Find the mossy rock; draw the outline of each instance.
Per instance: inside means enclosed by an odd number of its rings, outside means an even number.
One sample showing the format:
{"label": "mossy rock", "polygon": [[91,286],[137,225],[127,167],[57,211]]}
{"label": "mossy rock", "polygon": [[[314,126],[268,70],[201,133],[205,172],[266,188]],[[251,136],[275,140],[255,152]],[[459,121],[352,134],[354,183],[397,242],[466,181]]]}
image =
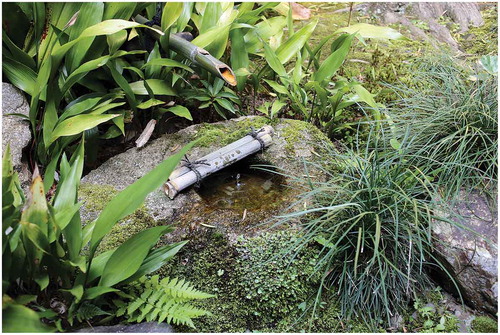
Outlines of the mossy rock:
{"label": "mossy rock", "polygon": [[[263,117],[242,117],[237,119],[211,124],[199,124],[188,127],[174,134],[168,134],[153,141],[141,149],[134,148],[112,158],[90,173],[82,179],[80,196],[84,204],[82,211],[82,222],[88,222],[96,218],[102,208],[96,209],[96,203],[102,207],[111,199],[109,195],[102,197],[106,194],[120,191],[144,175],[162,161],[176,152],[192,140],[199,140],[196,145],[188,154],[190,159],[194,160],[220,148],[246,135],[253,128],[257,129],[266,124],[272,125],[275,131],[272,145],[265,150],[246,158],[248,165],[261,163],[275,167],[279,171],[291,176],[304,175],[302,160],[314,161],[319,158],[325,145],[331,145],[330,141],[313,125],[301,121],[282,119],[269,120]],[[176,236],[184,232],[203,230],[216,226],[234,241],[239,234],[255,234],[264,229],[259,224],[279,213],[281,209],[290,206],[295,200],[295,195],[299,190],[294,188],[294,180],[285,176],[281,180],[288,189],[259,208],[251,209],[242,208],[230,209],[213,208],[202,199],[195,187],[188,188],[171,201],[160,188],[148,195],[142,209],[131,218],[118,224],[115,229],[137,232],[151,226],[161,224],[177,224],[176,232],[170,237],[170,241],[179,240]],[[318,171],[307,171],[313,178],[323,178]],[[137,217],[142,217],[144,222],[133,223]]]}

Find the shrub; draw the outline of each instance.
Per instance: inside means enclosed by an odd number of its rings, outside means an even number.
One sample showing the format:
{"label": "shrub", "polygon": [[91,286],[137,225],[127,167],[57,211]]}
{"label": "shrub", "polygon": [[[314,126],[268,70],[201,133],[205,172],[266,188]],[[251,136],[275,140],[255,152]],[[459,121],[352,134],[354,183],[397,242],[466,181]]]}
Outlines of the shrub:
{"label": "shrub", "polygon": [[[435,262],[431,252],[431,220],[435,218],[432,213],[432,200],[435,190],[427,179],[426,171],[409,163],[409,146],[402,146],[396,150],[389,145],[384,136],[377,139],[372,131],[368,137],[371,144],[341,153],[334,150],[331,145],[326,145],[322,164],[313,164],[327,176],[323,182],[315,178],[302,178],[301,183],[306,190],[291,208],[303,208],[303,210],[292,209],[287,213],[277,218],[276,225],[298,220],[301,224],[303,236],[284,251],[293,257],[300,248],[314,241],[322,245],[321,253],[315,269],[323,274],[321,290],[329,290],[332,295],[338,296],[342,312],[347,318],[358,316],[374,326],[389,320],[395,311],[403,311],[414,294],[424,288],[429,281],[424,271],[424,266]],[[310,169],[313,163],[308,163],[305,168]]]}
{"label": "shrub", "polygon": [[[401,98],[389,111],[392,120],[391,129],[398,144],[411,138],[412,142],[409,148],[412,154],[410,158],[412,164],[431,168],[430,176],[434,177],[434,181],[443,191],[445,197],[452,197],[463,187],[496,186],[498,165],[498,124],[497,75],[487,71],[475,70],[469,65],[462,66],[449,56],[437,56],[427,57],[419,61],[413,70],[415,74],[411,85],[401,85],[395,87]],[[487,58],[484,58],[482,63],[486,65]]]}

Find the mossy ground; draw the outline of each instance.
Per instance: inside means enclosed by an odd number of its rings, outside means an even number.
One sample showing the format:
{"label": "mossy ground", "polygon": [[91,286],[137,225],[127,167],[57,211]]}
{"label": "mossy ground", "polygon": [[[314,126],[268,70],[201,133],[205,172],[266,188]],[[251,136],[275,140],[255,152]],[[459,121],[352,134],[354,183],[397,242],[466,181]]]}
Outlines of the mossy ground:
{"label": "mossy ground", "polygon": [[[99,246],[97,253],[103,252],[117,247],[137,233],[151,227],[156,226],[156,222],[148,213],[143,205],[138,210],[116,223],[108,234],[104,238]],[[82,184],[79,189],[79,195],[83,200],[87,211],[96,213],[98,215],[104,208],[119,192],[113,186],[108,185]]]}
{"label": "mossy ground", "polygon": [[[231,244],[223,234],[215,230],[202,235],[198,235],[177,255],[173,261],[160,270],[163,276],[187,278],[198,288],[210,293],[217,294],[217,298],[197,302],[198,306],[211,312],[211,316],[201,318],[195,321],[196,332],[298,332],[302,331],[323,332],[337,332],[349,330],[368,331],[360,322],[342,322],[341,313],[334,299],[325,300],[319,308],[318,317],[309,318],[312,300],[316,294],[321,274],[313,271],[317,260],[318,251],[313,245],[302,251],[292,260],[282,256],[281,252],[297,239],[297,232],[283,231],[276,233],[265,233],[259,236],[249,238],[241,236],[235,244]],[[189,329],[179,329],[179,331],[193,331]]]}

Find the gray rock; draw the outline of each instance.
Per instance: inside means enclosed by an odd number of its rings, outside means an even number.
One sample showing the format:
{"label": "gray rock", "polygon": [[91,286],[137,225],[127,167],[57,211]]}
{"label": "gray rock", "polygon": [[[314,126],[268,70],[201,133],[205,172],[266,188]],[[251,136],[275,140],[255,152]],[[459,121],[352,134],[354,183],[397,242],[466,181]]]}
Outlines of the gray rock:
{"label": "gray rock", "polygon": [[[439,214],[461,225],[466,229],[461,228],[446,222],[436,222],[433,227],[433,234],[435,238],[435,247],[443,263],[454,278],[460,288],[465,301],[472,307],[478,310],[496,314],[498,303],[497,299],[498,295],[497,288],[498,277],[497,275],[498,263],[497,234],[498,230],[496,205],[490,205],[486,197],[477,191],[473,191],[469,193],[462,191],[451,212]],[[447,289],[453,289],[450,282]]]}
{"label": "gray rock", "polygon": [[121,324],[110,326],[99,326],[80,329],[74,332],[81,333],[175,333],[175,330],[169,325],[165,323],[149,322],[143,322],[145,323],[133,324]]}
{"label": "gray rock", "polygon": [[[237,132],[244,134],[249,131],[250,124],[259,127],[267,120],[261,117],[244,117],[209,125],[201,124],[190,126],[174,134],[167,134],[151,142],[141,149],[133,148],[110,159],[82,179],[82,186],[100,187],[104,185],[111,186],[117,190],[122,190],[144,175],[162,161],[179,150],[186,144],[203,134],[209,129],[223,130],[224,134],[230,134]],[[232,210],[207,210],[203,200],[197,192],[194,186],[177,195],[172,201],[160,189],[153,192],[145,199],[145,207],[149,215],[158,223],[165,224],[181,222],[176,231],[192,230],[194,226],[198,227],[208,225],[223,229],[230,236],[235,237],[249,228],[274,215],[277,209],[267,212],[255,210],[249,210],[245,213]],[[302,159],[312,160],[317,159],[323,141],[329,141],[318,129],[308,123],[292,120],[280,120],[272,124],[275,130],[273,144],[262,153],[258,153],[249,158],[249,164],[262,163],[275,166],[290,175],[303,175],[304,171]],[[215,136],[212,143],[199,144],[187,154],[192,161],[222,147],[220,136]],[[82,223],[95,219],[99,213],[94,210],[87,210],[85,204],[81,211]],[[290,205],[295,199],[291,193],[287,196],[283,195],[283,205]],[[314,170],[308,172],[315,177],[321,178]],[[84,203],[91,200],[81,196]],[[293,180],[286,178],[286,183],[291,184]]]}
{"label": "gray rock", "polygon": [[31,142],[31,135],[29,122],[19,116],[5,115],[15,113],[29,116],[29,105],[22,93],[12,85],[7,83],[2,83],[2,151],[4,152],[9,143],[12,157],[12,161],[14,168],[19,174],[20,181],[23,187],[30,183],[31,178],[31,174],[28,169],[26,164],[21,161],[23,149]]}

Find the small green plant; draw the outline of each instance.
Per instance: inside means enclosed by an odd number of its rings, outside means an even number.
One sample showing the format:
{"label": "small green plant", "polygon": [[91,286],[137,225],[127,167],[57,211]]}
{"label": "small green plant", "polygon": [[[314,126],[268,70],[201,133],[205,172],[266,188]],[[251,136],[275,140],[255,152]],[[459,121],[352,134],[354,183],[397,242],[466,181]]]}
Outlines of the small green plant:
{"label": "small green plant", "polygon": [[425,303],[422,298],[419,297],[415,298],[413,305],[415,312],[409,319],[408,326],[411,331],[427,333],[432,333],[445,332],[447,333],[459,331],[458,320],[454,315],[449,312],[442,309],[439,304],[442,299],[442,295],[437,291],[439,297],[432,302]]}
{"label": "small green plant", "polygon": [[215,78],[213,84],[211,84],[205,80],[200,81],[203,86],[202,88],[197,88],[185,90],[181,93],[186,100],[196,100],[202,103],[197,107],[200,109],[204,109],[208,108],[212,113],[215,110],[222,118],[227,119],[227,111],[233,115],[240,114],[239,109],[235,108],[235,105],[240,105],[241,103],[237,95],[230,89],[224,86],[224,81],[218,78]]}
{"label": "small green plant", "polygon": [[124,288],[125,293],[120,293],[121,299],[114,299],[113,302],[118,308],[116,312],[116,316],[125,316],[128,322],[154,321],[172,323],[178,325],[187,325],[195,329],[192,319],[201,316],[211,314],[203,309],[196,308],[188,302],[195,300],[211,298],[216,296],[197,290],[188,283],[183,280],[171,279],[167,277],[160,280],[158,274],[150,278],[143,277]]}

